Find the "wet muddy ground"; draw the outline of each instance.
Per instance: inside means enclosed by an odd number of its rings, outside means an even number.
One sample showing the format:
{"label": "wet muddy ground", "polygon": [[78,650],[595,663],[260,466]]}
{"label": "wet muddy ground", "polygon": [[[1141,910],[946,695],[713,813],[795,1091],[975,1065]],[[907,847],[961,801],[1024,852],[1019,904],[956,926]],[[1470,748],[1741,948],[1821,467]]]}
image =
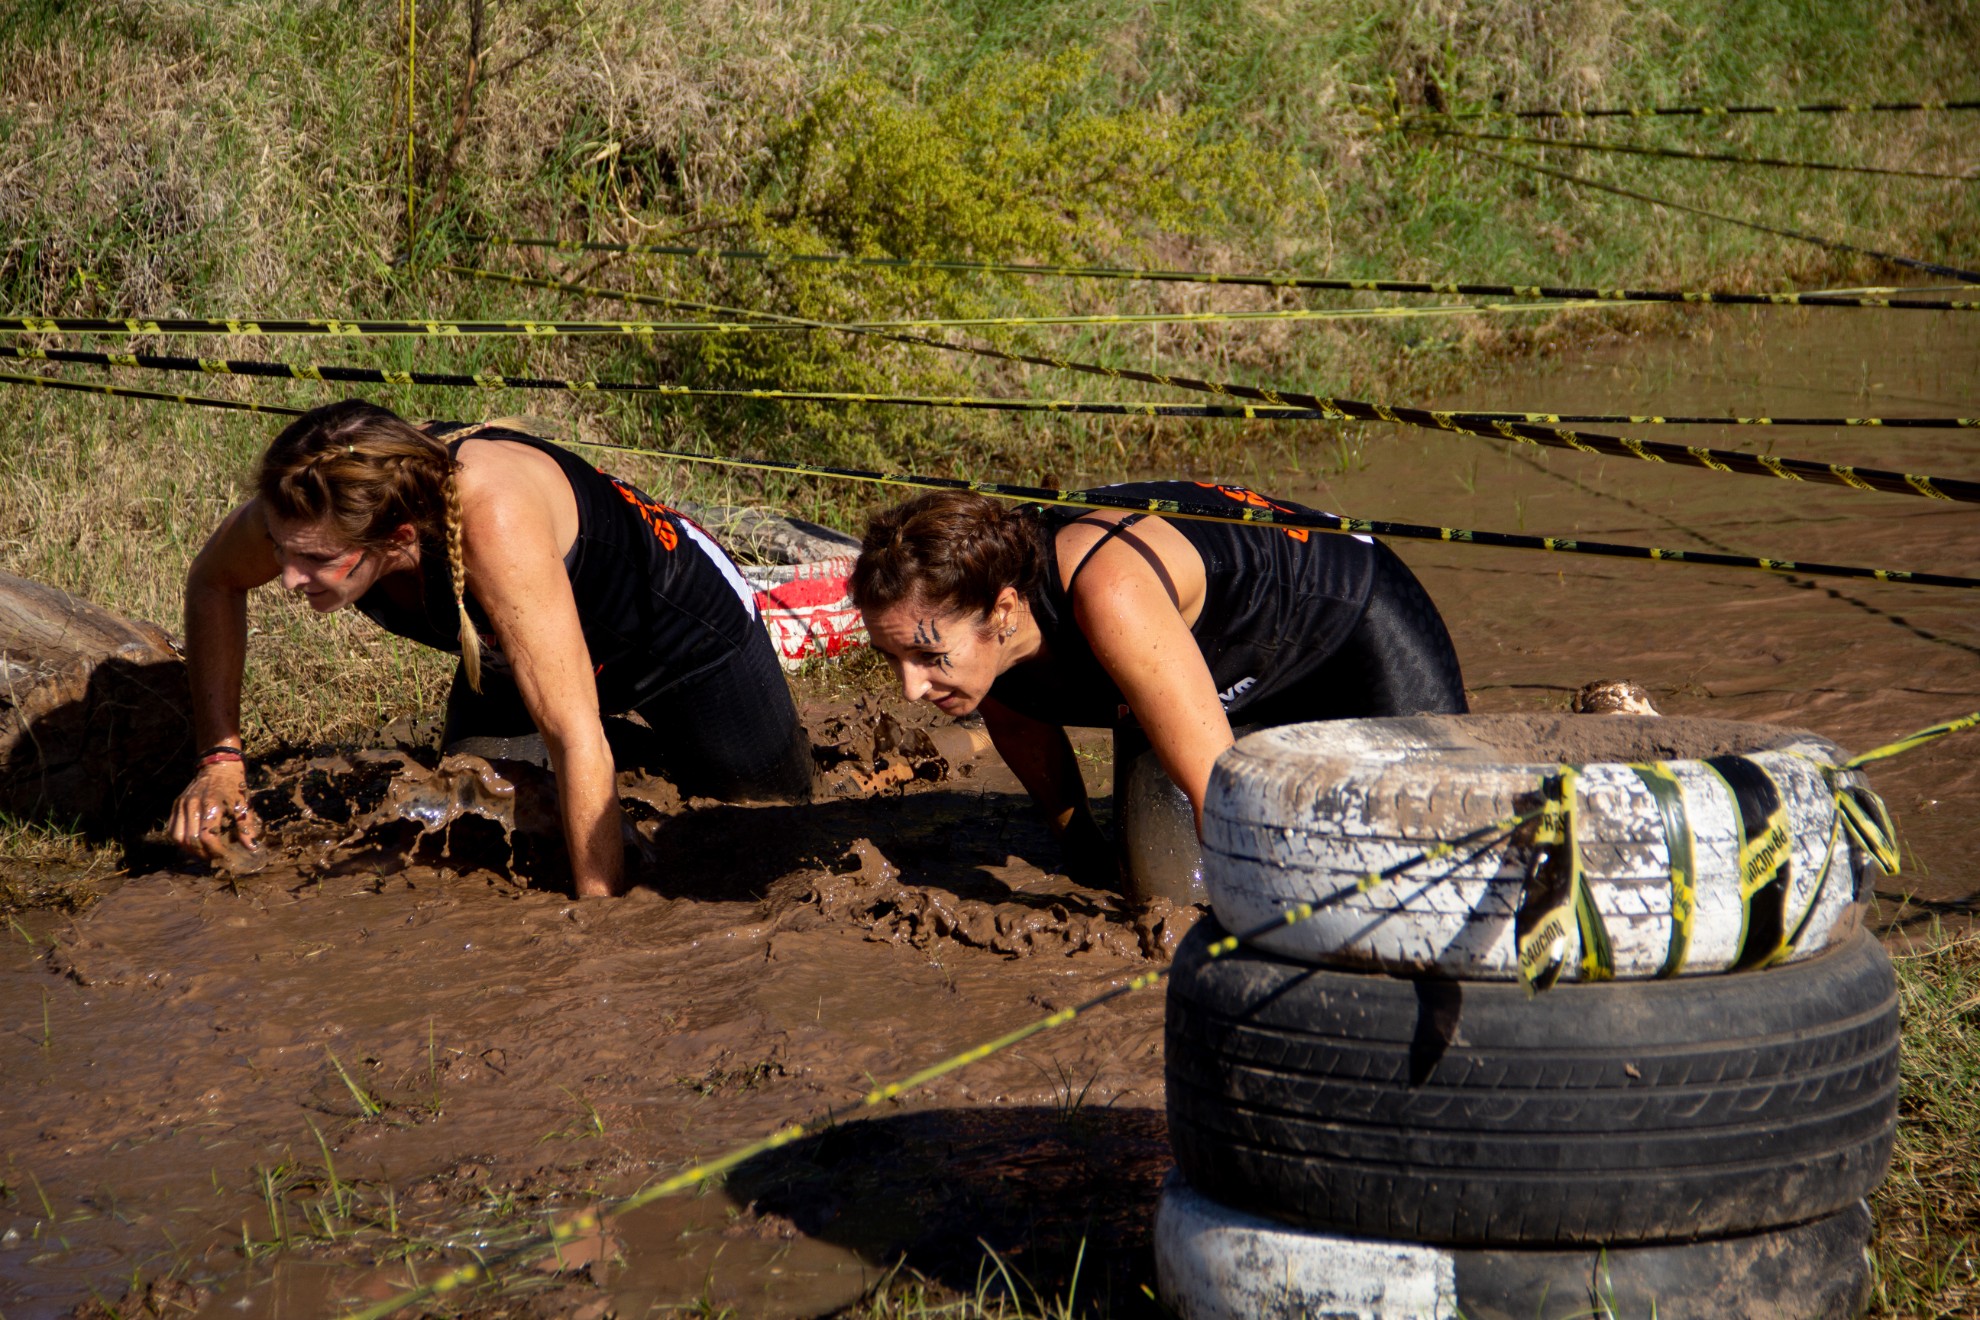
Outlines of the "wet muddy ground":
{"label": "wet muddy ground", "polygon": [[[829,792],[809,808],[680,804],[663,785],[630,786],[642,884],[627,900],[579,905],[560,895],[528,773],[384,751],[267,766],[263,807],[283,842],[260,869],[225,877],[171,869],[135,877],[78,917],[38,914],[11,927],[0,963],[0,1314],[15,1320],[104,1306],[125,1315],[319,1315],[390,1292],[405,1252],[456,1262],[499,1249],[548,1215],[608,1197],[796,1121],[849,1105],[870,1088],[1146,970],[1174,944],[1188,913],[1136,913],[1052,874],[1056,854],[1007,772],[960,730],[877,698],[807,711]],[[852,1304],[885,1277],[973,1295],[997,1261],[1048,1298],[1067,1289],[1083,1242],[1077,1301],[1113,1315],[1142,1308],[1153,1192],[1164,1170],[1159,995],[1146,993],[745,1166],[714,1191],[658,1203],[613,1222],[606,1266],[584,1249],[469,1308],[548,1314],[824,1314]],[[1398,545],[1446,611],[1479,710],[1559,709],[1589,679],[1635,679],[1666,712],[1797,724],[1859,750],[1980,704],[1980,612],[1964,592],[1446,546]],[[1980,526],[1971,507],[1369,428],[1281,477],[1274,492],[1365,516],[1980,574]],[[1980,412],[1980,331],[1953,317],[1789,311],[1715,316],[1709,338],[1600,342],[1557,362],[1479,381],[1439,405],[1575,411],[1873,414]],[[1874,770],[1906,840],[1907,874],[1883,883],[1887,927],[1965,918],[1980,891],[1980,743],[1947,740]],[[1687,441],[1968,477],[1980,473],[1967,432],[1686,431]],[[1083,763],[1105,793],[1106,741],[1082,738]]]}

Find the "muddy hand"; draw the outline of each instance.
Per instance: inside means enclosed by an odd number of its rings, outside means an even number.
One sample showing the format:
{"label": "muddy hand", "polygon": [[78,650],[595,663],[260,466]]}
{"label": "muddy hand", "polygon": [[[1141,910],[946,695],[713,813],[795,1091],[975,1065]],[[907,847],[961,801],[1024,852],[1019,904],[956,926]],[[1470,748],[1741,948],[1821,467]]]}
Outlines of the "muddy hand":
{"label": "muddy hand", "polygon": [[1119,893],[1124,889],[1115,847],[1087,809],[1081,809],[1074,812],[1061,833],[1062,871],[1067,877],[1086,887]]}
{"label": "muddy hand", "polygon": [[221,763],[204,767],[180,796],[174,808],[169,834],[178,845],[192,855],[217,862],[233,861],[243,849],[252,854],[258,847],[261,824],[248,803],[244,769],[238,764]]}

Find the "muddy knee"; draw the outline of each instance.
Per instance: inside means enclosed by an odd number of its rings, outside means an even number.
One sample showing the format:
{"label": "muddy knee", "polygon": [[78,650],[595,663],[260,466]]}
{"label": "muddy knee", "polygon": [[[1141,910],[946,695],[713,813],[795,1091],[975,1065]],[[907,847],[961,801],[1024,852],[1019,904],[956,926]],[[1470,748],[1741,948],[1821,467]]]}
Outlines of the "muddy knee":
{"label": "muddy knee", "polygon": [[1122,881],[1127,897],[1141,904],[1158,897],[1177,904],[1208,904],[1208,897],[1202,877],[1202,858],[1192,806],[1186,794],[1169,778],[1139,727],[1124,726],[1115,730],[1114,825]]}

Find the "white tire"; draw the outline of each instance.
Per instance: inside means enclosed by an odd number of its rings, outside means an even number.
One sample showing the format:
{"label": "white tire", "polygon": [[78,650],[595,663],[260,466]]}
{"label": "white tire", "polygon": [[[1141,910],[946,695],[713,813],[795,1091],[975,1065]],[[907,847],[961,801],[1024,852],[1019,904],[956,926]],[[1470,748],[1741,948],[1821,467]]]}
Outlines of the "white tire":
{"label": "white tire", "polygon": [[1173,1172],[1163,1186],[1154,1228],[1157,1286],[1162,1300],[1184,1320],[1303,1320],[1307,1317],[1458,1319],[1454,1258],[1449,1250],[1417,1244],[1366,1240],[1302,1230],[1226,1207],[1199,1194]]}
{"label": "white tire", "polygon": [[[1565,760],[1579,771],[1575,818],[1584,874],[1611,941],[1618,979],[1665,975],[1673,938],[1671,856],[1664,814],[1632,763],[1661,762],[1679,783],[1695,873],[1694,910],[1681,971],[1690,974],[1728,971],[1739,958],[1747,920],[1739,889],[1739,810],[1729,785],[1703,758],[1737,754],[1760,766],[1776,788],[1787,813],[1792,851],[1785,928],[1801,932],[1790,957],[1807,958],[1860,926],[1868,857],[1838,825],[1834,790],[1823,771],[1847,759],[1835,745],[1813,734],[1724,721],[1620,716],[1493,715],[1333,721],[1266,729],[1243,739],[1219,759],[1212,774],[1203,819],[1204,877],[1218,921],[1233,932],[1258,928],[1302,901],[1326,904],[1316,915],[1256,940],[1262,949],[1303,962],[1479,980],[1518,979],[1513,920],[1525,885],[1522,859],[1502,841],[1412,869],[1364,894],[1353,892],[1360,879],[1517,813],[1545,776]],[[1571,934],[1564,977],[1579,976],[1579,934]]]}
{"label": "white tire", "polygon": [[1183,1320],[1582,1320],[1599,1316],[1655,1316],[1662,1320],[1713,1320],[1726,1316],[1768,1316],[1778,1320],[1825,1320],[1861,1314],[1869,1297],[1871,1214],[1860,1200],[1836,1214],[1784,1229],[1699,1241],[1612,1248],[1453,1249],[1308,1231],[1225,1207],[1171,1174],[1163,1189],[1154,1228],[1157,1287],[1164,1303]]}

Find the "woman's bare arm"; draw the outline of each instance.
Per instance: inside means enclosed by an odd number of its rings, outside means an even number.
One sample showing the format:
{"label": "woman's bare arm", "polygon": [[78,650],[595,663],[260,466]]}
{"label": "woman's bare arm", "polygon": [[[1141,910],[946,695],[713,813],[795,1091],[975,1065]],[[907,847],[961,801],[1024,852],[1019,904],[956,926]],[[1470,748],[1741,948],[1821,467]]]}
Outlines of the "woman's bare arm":
{"label": "woman's bare arm", "polygon": [[[214,531],[188,571],[185,592],[186,651],[196,747],[203,750],[225,743],[240,744],[240,700],[247,636],[246,593],[278,576],[279,565],[258,501],[251,500],[233,510]],[[216,861],[225,856],[229,831],[245,846],[254,847],[260,828],[247,803],[244,766],[236,761],[201,767],[175,804],[168,826],[169,836],[190,852]]]}
{"label": "woman's bare arm", "polygon": [[1179,605],[1178,596],[1201,595],[1202,564],[1181,561],[1152,535],[1155,552],[1137,538],[1141,523],[1091,552],[1091,561],[1079,573],[1071,603],[1073,614],[1095,655],[1139,721],[1165,771],[1190,799],[1200,832],[1204,799],[1212,764],[1232,742],[1232,733],[1207,664]]}
{"label": "woman's bare arm", "polygon": [[1062,846],[1066,871],[1081,882],[1103,888],[1114,888],[1118,880],[1114,853],[1092,817],[1085,786],[1069,739],[1063,727],[1020,714],[992,699],[985,699],[979,708],[999,754],[1046,815]]}
{"label": "woman's bare arm", "polygon": [[1087,793],[1068,737],[1061,726],[1015,712],[994,699],[985,698],[979,708],[998,753],[1046,815],[1055,831],[1063,832],[1074,815],[1088,807]]}
{"label": "woman's bare arm", "polygon": [[611,753],[603,731],[593,670],[544,487],[530,467],[516,467],[516,457],[482,445],[460,474],[463,511],[464,555],[470,584],[512,666],[521,697],[546,744],[558,784],[560,811],[576,889],[580,897],[614,896],[624,889],[622,826]]}

